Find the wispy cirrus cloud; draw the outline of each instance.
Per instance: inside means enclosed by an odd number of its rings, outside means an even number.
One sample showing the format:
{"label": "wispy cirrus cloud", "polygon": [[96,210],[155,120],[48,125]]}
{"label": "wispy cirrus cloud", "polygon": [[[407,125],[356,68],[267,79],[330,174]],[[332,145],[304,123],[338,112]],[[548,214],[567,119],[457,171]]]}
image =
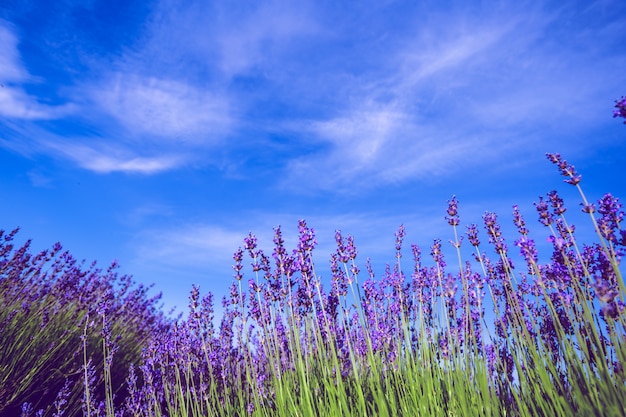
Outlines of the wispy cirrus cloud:
{"label": "wispy cirrus cloud", "polygon": [[20,55],[17,46],[19,40],[7,22],[0,20],[0,82],[4,83],[13,82],[21,82],[29,79],[30,77],[28,72],[24,67],[20,60]]}
{"label": "wispy cirrus cloud", "polygon": [[33,120],[57,119],[71,113],[76,109],[71,105],[52,106],[40,103],[37,98],[26,93],[24,83],[37,83],[42,81],[32,76],[21,62],[21,58],[18,48],[18,37],[6,22],[0,19],[0,115],[6,118]]}
{"label": "wispy cirrus cloud", "polygon": [[[135,51],[140,55],[149,56],[152,62],[166,73],[182,75],[181,71],[199,71],[227,82],[238,76],[254,72],[263,74],[272,68],[281,68],[289,54],[298,50],[299,41],[309,38],[323,30],[315,15],[314,3],[307,2],[273,1],[251,4],[246,2],[210,3],[199,1],[191,1],[182,6],[176,1],[161,0],[146,25],[145,38],[140,51]],[[188,31],[188,27],[202,27],[201,31]],[[131,57],[130,63],[134,65]]]}
{"label": "wispy cirrus cloud", "polygon": [[81,167],[94,172],[102,174],[106,174],[115,172],[149,174],[153,174],[172,169],[181,164],[181,158],[176,156],[156,155],[158,156],[138,156],[133,151],[117,146],[103,145],[89,146],[61,140],[53,142],[48,142],[43,145],[66,158],[71,160]]}
{"label": "wispy cirrus cloud", "polygon": [[232,76],[254,70],[272,67],[282,60],[280,58],[285,48],[296,47],[298,39],[303,36],[309,36],[320,33],[321,29],[310,13],[311,9],[304,3],[297,5],[292,2],[275,1],[258,5],[253,12],[240,15],[235,14],[228,17],[238,21],[238,25],[228,24],[221,26],[216,38],[220,56],[220,67],[224,73]]}
{"label": "wispy cirrus cloud", "polygon": [[[302,123],[303,129],[326,146],[314,154],[291,159],[287,170],[294,175],[285,183],[301,189],[303,181],[311,188],[348,190],[409,180],[455,175],[462,169],[487,165],[500,157],[531,152],[541,154],[563,143],[563,135],[591,127],[607,117],[596,110],[624,76],[617,73],[615,61],[625,62],[626,54],[599,50],[592,40],[608,37],[602,30],[589,27],[580,42],[588,48],[585,52],[574,49],[572,43],[558,48],[552,39],[563,23],[550,14],[531,7],[525,10],[427,15],[413,33],[406,33],[387,50],[380,52],[378,62],[387,62],[385,75],[364,73],[352,78],[352,82],[341,86],[342,91],[350,91],[348,100],[335,103],[335,112],[330,117]],[[593,71],[578,61],[590,55],[597,55]],[[582,143],[568,143],[572,153],[583,147]],[[543,136],[536,133],[543,128]]]}
{"label": "wispy cirrus cloud", "polygon": [[[98,145],[85,151],[85,143],[65,138],[72,152],[61,152],[54,146],[56,154],[79,162],[73,155],[82,155],[81,167],[98,172],[122,171],[152,173],[179,167],[194,158],[210,161],[213,152],[238,162],[258,156],[238,152],[252,142],[262,147],[270,165],[283,168],[288,183],[299,188],[303,179],[310,188],[332,189],[385,184],[451,174],[470,165],[478,166],[496,155],[558,142],[561,138],[538,138],[532,131],[562,126],[581,128],[599,119],[597,103],[624,78],[616,69],[626,62],[623,53],[610,55],[594,42],[616,38],[617,25],[600,30],[589,26],[577,36],[583,51],[576,50],[577,43],[558,43],[551,39],[563,23],[556,20],[561,14],[526,5],[432,11],[417,6],[406,8],[406,17],[394,15],[393,7],[378,5],[374,12],[356,7],[357,19],[313,2],[292,3],[275,1],[249,7],[191,2],[182,7],[169,0],[161,0],[142,24],[142,29],[129,47],[115,49],[116,55],[94,56],[86,61],[94,73],[65,88],[76,103],[55,107],[44,105],[14,86],[0,93],[0,112],[25,119],[80,117],[99,136],[114,144],[110,149]],[[14,78],[23,81],[28,75],[20,64],[16,36],[9,31],[5,60],[0,62]],[[277,156],[269,150],[280,148],[274,135],[289,136],[290,149]],[[593,68],[577,64],[595,55]],[[375,34],[363,27],[388,28]],[[401,22],[390,31],[387,19]],[[481,154],[483,158],[467,158],[468,153]],[[189,32],[188,27],[204,28]]]}
{"label": "wispy cirrus cloud", "polygon": [[0,115],[7,118],[31,120],[47,120],[58,119],[75,112],[76,107],[70,104],[58,106],[51,106],[39,103],[36,98],[25,93],[22,88],[3,85],[0,89]]}
{"label": "wispy cirrus cloud", "polygon": [[234,124],[230,99],[226,95],[208,90],[204,90],[182,81],[117,73],[108,80],[90,88],[94,103],[116,119],[134,135],[181,140],[197,143],[207,139],[223,138]]}
{"label": "wispy cirrus cloud", "polygon": [[[85,169],[99,173],[117,172],[151,174],[173,169],[182,165],[191,153],[185,153],[179,144],[186,143],[192,147],[210,145],[227,135],[233,123],[232,106],[225,95],[196,87],[183,81],[122,73],[101,73],[98,78],[108,80],[83,82],[74,87],[66,87],[65,92],[76,101],[54,106],[42,104],[37,96],[29,95],[24,88],[27,83],[40,83],[44,80],[31,76],[21,61],[18,45],[19,38],[9,25],[0,22],[0,115],[6,118],[6,126],[11,134],[1,138],[1,146],[25,155],[48,154],[70,160]],[[106,144],[102,140],[86,144],[81,136],[67,135],[62,138],[27,122],[41,120],[61,120],[70,117],[79,120],[98,136],[109,137]],[[102,112],[120,123],[118,128],[112,128],[109,121],[101,117]],[[146,142],[157,143],[147,152],[143,149]],[[164,141],[165,148],[159,148],[158,144]],[[178,145],[178,149],[172,148],[171,143]]]}
{"label": "wispy cirrus cloud", "polygon": [[135,237],[132,244],[136,257],[142,260],[138,263],[157,263],[172,266],[199,268],[205,268],[212,263],[223,266],[224,261],[229,262],[235,249],[242,245],[243,238],[247,235],[247,231],[240,231],[227,228],[221,225],[202,223],[190,223],[164,229],[154,228],[144,230]]}

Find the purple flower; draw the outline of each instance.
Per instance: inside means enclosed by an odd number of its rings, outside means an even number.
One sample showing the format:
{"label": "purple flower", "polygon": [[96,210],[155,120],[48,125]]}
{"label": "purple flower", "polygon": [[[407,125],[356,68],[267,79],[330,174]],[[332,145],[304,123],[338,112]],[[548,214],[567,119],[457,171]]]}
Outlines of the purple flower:
{"label": "purple flower", "polygon": [[396,258],[399,259],[401,258],[401,249],[403,240],[405,236],[405,230],[404,225],[400,225],[399,229],[398,230],[395,234],[396,238]]}
{"label": "purple flower", "polygon": [[551,214],[548,209],[548,205],[544,200],[543,202],[543,197],[539,196],[539,203],[532,203],[534,204],[539,215],[539,222],[543,224],[544,226],[548,226],[552,224],[554,220]]}
{"label": "purple flower", "polygon": [[528,235],[529,231],[526,227],[523,217],[519,211],[519,209],[517,205],[513,205],[513,212],[514,224],[515,224],[517,228],[519,233],[523,236],[524,236]]}
{"label": "purple flower", "polygon": [[532,239],[528,239],[525,235],[520,238],[514,244],[520,248],[520,252],[526,261],[528,266],[528,272],[533,276],[536,272],[533,266],[537,264],[538,260],[538,252],[536,248],[535,243]]}
{"label": "purple flower", "polygon": [[441,251],[441,241],[440,239],[436,239],[433,244],[431,248],[431,255],[436,263],[440,271],[443,272],[445,268],[446,264],[444,260],[443,255]]}
{"label": "purple flower", "polygon": [[562,251],[567,245],[567,244],[566,240],[560,237],[550,236],[546,239],[553,244],[554,248],[558,251]]}
{"label": "purple flower", "polygon": [[472,224],[468,226],[467,227],[467,236],[469,241],[474,247],[478,247],[480,244],[480,242],[478,238],[478,233],[477,226],[476,224]]}
{"label": "purple flower", "polygon": [[553,208],[554,215],[559,216],[565,213],[566,211],[563,200],[558,194],[556,190],[552,190],[547,194]]}
{"label": "purple flower", "polygon": [[618,302],[612,301],[602,306],[600,310],[600,315],[605,321],[608,316],[612,319],[616,319],[619,316],[623,314],[626,308],[625,304],[619,300]]}
{"label": "purple flower", "polygon": [[27,402],[25,402],[22,404],[21,411],[21,417],[29,417],[31,414],[33,410],[32,404]]}
{"label": "purple flower", "polygon": [[609,303],[613,302],[616,297],[619,296],[619,291],[614,287],[610,284],[608,280],[600,279],[596,279],[593,286],[596,295],[601,302],[605,303]]}
{"label": "purple flower", "polygon": [[344,245],[344,240],[343,238],[340,230],[336,230],[335,233],[335,238],[337,246],[337,249],[338,261],[342,263],[347,263],[350,258],[349,254],[348,254],[345,246]]}
{"label": "purple flower", "polygon": [[488,234],[490,243],[494,244],[496,251],[501,254],[506,253],[507,248],[501,233],[499,224],[497,222],[497,216],[495,213],[487,212],[483,215],[484,224]]}
{"label": "purple flower", "polygon": [[242,273],[241,275],[241,271],[243,268],[242,262],[243,256],[243,251],[241,247],[239,247],[233,256],[233,260],[235,261],[235,265],[233,265],[233,268],[235,272],[234,277],[237,281],[240,281],[243,277]]}
{"label": "purple flower", "polygon": [[620,224],[624,218],[624,213],[621,209],[622,206],[619,202],[618,198],[613,197],[610,193],[606,193],[598,202],[598,212],[601,216],[597,223],[601,233],[604,238],[614,243],[619,243],[615,233],[620,231]]}
{"label": "purple flower", "polygon": [[588,204],[580,203],[580,204],[582,207],[582,212],[586,213],[591,214],[595,212],[595,205],[593,204]]}
{"label": "purple flower", "polygon": [[569,177],[565,182],[572,185],[577,185],[581,180],[582,176],[577,173],[573,165],[568,165],[566,160],[562,159],[561,155],[557,153],[547,153],[546,155],[549,160],[553,163],[558,166],[562,176]]}
{"label": "purple flower", "polygon": [[246,238],[244,239],[245,249],[246,250],[248,251],[251,258],[255,258],[256,254],[255,250],[257,246],[257,239],[255,235],[254,235],[250,232]]}
{"label": "purple flower", "polygon": [[67,379],[62,389],[58,392],[56,400],[54,402],[55,414],[54,412],[53,417],[62,417],[65,411],[65,407],[68,402],[68,398],[70,394],[71,388],[71,382]]}
{"label": "purple flower", "polygon": [[300,252],[308,252],[314,249],[318,242],[315,239],[315,233],[313,229],[307,227],[305,220],[301,219],[298,221],[299,235],[300,237],[297,250]]}
{"label": "purple flower", "polygon": [[358,252],[355,245],[353,236],[350,235],[346,238],[347,244],[345,248],[347,253],[350,260],[353,261],[355,260],[358,253]]}
{"label": "purple flower", "polygon": [[366,258],[366,269],[370,278],[374,279],[375,275],[371,264],[371,260],[368,256],[368,258]]}
{"label": "purple flower", "polygon": [[446,219],[449,225],[455,226],[459,225],[460,221],[459,217],[458,216],[458,203],[455,196],[453,195],[451,199],[452,200],[448,200],[448,206],[447,211],[448,217],[447,215]]}

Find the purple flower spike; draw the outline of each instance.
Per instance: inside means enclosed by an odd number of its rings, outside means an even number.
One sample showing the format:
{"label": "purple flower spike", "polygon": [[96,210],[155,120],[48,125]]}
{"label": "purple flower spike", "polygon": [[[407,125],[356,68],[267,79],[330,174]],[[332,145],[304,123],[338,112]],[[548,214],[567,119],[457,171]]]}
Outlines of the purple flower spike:
{"label": "purple flower spike", "polygon": [[572,185],[576,185],[581,182],[582,176],[577,173],[573,165],[568,165],[566,160],[562,159],[561,155],[557,153],[547,153],[546,155],[549,160],[553,163],[558,166],[562,176],[569,177],[569,179],[563,181]]}
{"label": "purple flower spike", "polygon": [[503,253],[507,252],[507,248],[503,238],[500,230],[500,226],[497,222],[497,215],[494,213],[486,212],[483,216],[484,223],[488,234],[490,243],[494,244],[495,248],[498,253]]}
{"label": "purple flower spike", "polygon": [[543,202],[543,197],[539,196],[539,203],[533,203],[535,206],[539,215],[539,222],[546,226],[550,226],[554,220],[551,214],[548,209],[548,205],[544,200]]}
{"label": "purple flower spike", "polygon": [[71,382],[67,379],[62,389],[58,392],[57,397],[53,404],[53,405],[56,410],[52,417],[62,417],[64,413],[66,405],[67,405],[69,396],[71,392]]}
{"label": "purple flower spike", "polygon": [[547,194],[550,201],[553,209],[554,215],[559,216],[565,213],[566,211],[563,200],[558,194],[557,191],[553,190],[554,191],[551,191]]}
{"label": "purple flower spike", "polygon": [[233,268],[235,272],[234,276],[236,280],[240,281],[243,277],[241,271],[243,268],[242,262],[243,256],[243,251],[241,247],[234,253],[233,258],[234,262],[235,260],[235,265],[233,265]]}
{"label": "purple flower spike", "polygon": [[609,193],[606,193],[598,202],[598,211],[601,215],[601,217],[598,221],[598,225],[603,237],[612,242],[617,244],[618,240],[615,233],[624,232],[619,229],[624,216],[624,212],[621,210],[622,206],[618,199],[614,197]]}
{"label": "purple flower spike", "polygon": [[603,279],[596,279],[593,285],[594,290],[597,297],[601,302],[605,303],[609,303],[613,302],[615,298],[619,296],[619,291],[610,284],[607,280]]}
{"label": "purple flower spike", "polygon": [[346,252],[347,252],[349,259],[353,261],[355,260],[358,253],[358,251],[354,243],[354,239],[353,236],[348,236],[346,240],[347,240]]}
{"label": "purple flower spike", "polygon": [[250,232],[246,238],[244,240],[245,245],[245,249],[249,252],[250,256],[250,257],[254,258],[255,256],[255,252],[254,252],[257,246],[257,239],[255,235],[254,235]]}
{"label": "purple flower spike", "polygon": [[448,200],[448,210],[447,208],[448,217],[446,217],[446,219],[450,225],[455,226],[459,225],[460,221],[459,217],[458,216],[458,203],[455,196],[453,195],[451,199],[452,200]]}
{"label": "purple flower spike", "polygon": [[315,233],[313,229],[307,227],[305,220],[302,219],[298,221],[299,235],[300,235],[298,247],[298,252],[308,252],[314,249],[318,242],[315,239]]}
{"label": "purple flower spike", "polygon": [[441,251],[441,241],[440,239],[436,239],[433,244],[431,248],[431,255],[437,264],[441,271],[445,270],[446,263],[445,262],[443,258],[443,255]]}
{"label": "purple flower spike", "polygon": [[26,402],[24,403],[23,403],[21,411],[21,417],[29,417],[33,410],[32,404]]}
{"label": "purple flower spike", "polygon": [[514,223],[516,226],[520,234],[524,236],[528,235],[529,231],[526,227],[525,222],[521,214],[517,205],[513,205],[513,211]]}
{"label": "purple flower spike", "polygon": [[475,247],[477,247],[481,244],[478,238],[478,233],[477,226],[476,224],[472,224],[468,226],[467,227],[467,234],[469,242]]}
{"label": "purple flower spike", "polygon": [[403,240],[405,236],[405,230],[404,225],[401,225],[395,235],[396,235],[396,256],[399,260],[401,257],[401,249]]}
{"label": "purple flower spike", "polygon": [[617,302],[613,302],[603,305],[600,310],[600,315],[605,321],[607,316],[614,320],[624,312],[625,308],[625,304],[619,301]]}

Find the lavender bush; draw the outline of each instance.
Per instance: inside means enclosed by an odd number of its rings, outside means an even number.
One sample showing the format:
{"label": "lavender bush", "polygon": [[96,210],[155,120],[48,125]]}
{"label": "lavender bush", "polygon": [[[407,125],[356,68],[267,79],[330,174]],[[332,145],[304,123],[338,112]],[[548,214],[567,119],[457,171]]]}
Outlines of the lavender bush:
{"label": "lavender bush", "polygon": [[[104,392],[104,383],[120,405],[126,394],[125,386],[126,372],[130,363],[139,361],[143,345],[158,331],[168,327],[170,321],[159,311],[157,303],[160,296],[149,298],[147,292],[149,288],[135,285],[130,276],[118,276],[115,262],[105,271],[97,268],[95,263],[88,266],[78,262],[58,244],[38,254],[30,253],[30,241],[17,248],[13,242],[18,229],[8,233],[0,231],[0,345],[0,416],[18,416],[21,410],[38,410],[51,404],[57,415],[74,416],[82,415],[81,400],[85,394],[83,373],[110,367],[109,380],[94,376],[90,381],[95,392]],[[97,404],[105,398],[99,394],[90,399]],[[110,365],[115,352],[115,366]]]}
{"label": "lavender bush", "polygon": [[[80,275],[85,284],[79,293],[51,289],[64,279],[39,279],[43,272],[31,273],[51,255],[44,254],[2,270],[2,297],[11,306],[2,317],[3,326],[20,316],[29,327],[16,335],[28,339],[39,326],[49,337],[38,344],[40,353],[33,356],[29,342],[3,349],[13,367],[26,357],[41,357],[40,361],[21,364],[22,375],[42,375],[34,369],[47,369],[48,380],[24,388],[5,377],[0,393],[10,395],[14,404],[24,404],[23,416],[33,412],[40,405],[30,405],[38,387],[55,386],[48,395],[48,413],[57,415],[70,403],[82,405],[83,415],[130,416],[320,416],[410,415],[543,416],[623,416],[626,409],[626,375],[625,288],[620,263],[626,244],[626,232],[621,226],[624,215],[620,201],[608,193],[595,204],[588,202],[580,186],[581,176],[559,154],[547,154],[568,183],[580,191],[582,206],[598,236],[595,242],[581,245],[565,215],[568,208],[555,190],[535,201],[538,222],[549,233],[550,252],[542,255],[517,206],[512,207],[512,221],[518,232],[510,250],[495,212],[483,214],[484,237],[475,223],[462,228],[456,197],[449,201],[446,219],[451,228],[451,243],[456,255],[455,266],[449,268],[440,239],[434,240],[429,250],[431,261],[425,260],[421,248],[411,245],[412,266],[406,270],[403,226],[396,233],[396,258],[378,278],[367,260],[360,264],[354,239],[336,231],[336,250],[330,260],[331,278],[325,282],[317,275],[313,252],[317,244],[314,231],[301,219],[297,246],[290,251],[285,246],[280,226],[275,229],[273,251],[266,255],[251,233],[234,255],[234,276],[229,295],[222,300],[223,316],[215,328],[213,296],[192,287],[188,317],[168,323],[152,309],[152,301],[139,297],[126,297],[111,290],[111,272]],[[66,330],[72,334],[74,356],[49,357],[51,335],[63,335]],[[151,319],[152,326],[137,325],[132,331],[115,325],[114,318],[139,305],[142,317]],[[72,357],[68,385],[51,371]],[[116,371],[128,369],[125,393],[118,390]],[[124,361],[123,347],[142,357]],[[63,314],[55,327],[48,327],[59,310]],[[24,303],[28,293],[41,294]],[[104,277],[91,284],[88,276]],[[89,324],[94,316],[101,324]],[[14,274],[30,278],[12,279]],[[17,250],[11,259],[22,257]],[[67,391],[76,394],[69,401]]]}

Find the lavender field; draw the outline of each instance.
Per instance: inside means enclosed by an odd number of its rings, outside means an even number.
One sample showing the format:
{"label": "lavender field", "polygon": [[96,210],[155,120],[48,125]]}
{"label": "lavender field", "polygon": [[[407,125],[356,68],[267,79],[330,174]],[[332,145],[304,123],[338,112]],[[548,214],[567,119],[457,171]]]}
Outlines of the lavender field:
{"label": "lavender field", "polygon": [[[626,321],[624,298],[626,291],[620,261],[626,246],[622,204],[609,193],[596,203],[588,202],[582,190],[581,175],[557,154],[547,154],[568,183],[580,191],[581,205],[598,237],[590,243],[576,240],[575,227],[566,220],[567,206],[555,190],[533,202],[538,216],[531,223],[550,231],[551,252],[539,254],[529,223],[514,205],[511,217],[519,234],[504,238],[499,222],[512,220],[486,211],[483,225],[462,225],[456,199],[452,196],[446,212],[452,238],[435,239],[430,249],[405,245],[402,225],[396,233],[396,259],[382,272],[375,272],[359,252],[352,237],[336,233],[336,251],[330,259],[332,278],[324,284],[316,273],[315,234],[303,219],[298,225],[299,241],[295,249],[286,249],[280,228],[275,229],[272,253],[261,250],[251,233],[234,255],[234,279],[219,322],[214,321],[214,297],[191,287],[187,317],[171,318],[160,311],[158,297],[148,298],[148,288],[134,283],[130,276],[119,276],[114,264],[105,270],[78,262],[58,245],[40,253],[31,253],[30,242],[18,247],[13,244],[17,231],[0,233],[0,415],[7,416],[352,416],[444,415],[449,416],[623,416],[626,409]],[[458,259],[443,259],[442,244],[454,246]]]}

